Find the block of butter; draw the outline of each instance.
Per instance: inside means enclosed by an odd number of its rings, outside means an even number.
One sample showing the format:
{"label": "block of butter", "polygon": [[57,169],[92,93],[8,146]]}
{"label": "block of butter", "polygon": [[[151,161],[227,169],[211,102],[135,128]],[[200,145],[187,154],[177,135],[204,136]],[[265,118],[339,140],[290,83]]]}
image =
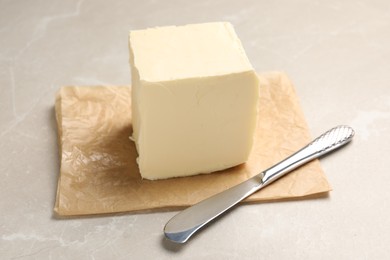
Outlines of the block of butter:
{"label": "block of butter", "polygon": [[194,24],[182,26],[172,26],[130,31],[129,41],[132,78],[132,104],[133,136],[138,154],[137,160],[142,177],[151,180],[193,175],[218,171],[244,163],[248,159],[252,146],[257,119],[258,85],[258,78],[246,55],[242,45],[231,24],[223,21],[214,23]]}

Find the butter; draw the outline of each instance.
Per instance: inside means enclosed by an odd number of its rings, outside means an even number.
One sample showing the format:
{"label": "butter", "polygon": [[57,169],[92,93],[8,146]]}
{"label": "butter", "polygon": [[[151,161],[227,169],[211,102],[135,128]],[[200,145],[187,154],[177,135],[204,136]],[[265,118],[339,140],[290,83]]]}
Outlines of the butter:
{"label": "butter", "polygon": [[246,55],[242,45],[230,23],[217,22],[211,23],[161,27],[143,30],[131,31],[129,36],[130,58],[132,77],[132,104],[133,136],[139,156],[137,160],[142,178],[153,180],[214,172],[244,163],[248,158],[252,147],[257,118],[258,86],[258,78]]}

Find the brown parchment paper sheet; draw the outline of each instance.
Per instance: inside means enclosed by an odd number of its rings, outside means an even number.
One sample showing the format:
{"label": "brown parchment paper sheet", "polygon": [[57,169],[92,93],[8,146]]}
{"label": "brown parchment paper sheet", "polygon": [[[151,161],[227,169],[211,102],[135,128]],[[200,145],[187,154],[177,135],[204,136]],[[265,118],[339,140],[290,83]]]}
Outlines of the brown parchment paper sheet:
{"label": "brown parchment paper sheet", "polygon": [[[197,202],[241,182],[273,165],[311,141],[311,137],[293,85],[285,74],[278,72],[270,72],[259,75],[261,88],[260,92],[259,115],[254,147],[247,163],[233,168],[211,174],[154,181],[141,179],[136,162],[137,155],[134,143],[129,138],[132,132],[131,119],[131,94],[129,86],[109,86],[99,87],[71,86],[61,88],[56,99],[55,108],[57,120],[61,162],[56,201],[54,210],[58,215],[63,216],[140,211],[147,210],[170,209],[192,205]],[[330,187],[317,159],[316,160],[291,173],[278,181],[246,199],[247,202],[257,202],[302,197],[330,191]]]}

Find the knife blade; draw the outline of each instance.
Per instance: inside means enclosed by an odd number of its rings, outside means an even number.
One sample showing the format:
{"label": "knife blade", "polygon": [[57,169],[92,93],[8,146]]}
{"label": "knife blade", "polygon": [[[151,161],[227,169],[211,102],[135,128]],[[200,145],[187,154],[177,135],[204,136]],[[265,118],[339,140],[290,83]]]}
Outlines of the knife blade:
{"label": "knife blade", "polygon": [[200,202],[182,211],[169,220],[164,228],[165,237],[176,243],[186,243],[191,236],[208,223],[236,205],[242,200],[302,165],[308,162],[340,147],[351,141],[354,135],[354,130],[348,126],[343,125],[332,128],[304,147],[282,161],[264,171],[237,185]]}

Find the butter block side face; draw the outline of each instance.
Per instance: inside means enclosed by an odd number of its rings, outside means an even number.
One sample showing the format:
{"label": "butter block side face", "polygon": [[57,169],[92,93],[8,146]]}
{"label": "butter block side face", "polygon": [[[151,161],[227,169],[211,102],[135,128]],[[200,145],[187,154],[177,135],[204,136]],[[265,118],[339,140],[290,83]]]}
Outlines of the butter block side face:
{"label": "butter block side face", "polygon": [[[182,34],[185,39],[181,39],[178,46],[164,43],[163,35],[159,29],[146,30],[154,36],[154,46],[149,42],[145,45],[139,44],[146,40],[144,35],[130,34],[130,45],[132,77],[133,135],[139,156],[138,163],[142,177],[150,180],[193,175],[221,170],[243,163],[247,160],[253,144],[253,136],[256,126],[258,94],[258,79],[249,62],[236,35],[232,38],[230,27],[222,23],[213,23],[210,30],[205,24],[206,34],[213,30],[221,35],[220,40],[223,44],[226,52],[235,52],[222,62],[220,56],[212,57],[212,51],[216,46],[213,38],[209,45],[199,32],[194,32],[189,40],[186,36],[193,32],[192,26],[188,26],[189,33],[183,33],[181,26],[177,38]],[[146,45],[149,50],[154,48],[165,49],[166,53],[173,51],[168,49],[183,48],[190,52],[196,52],[198,63],[202,60],[207,64],[221,62],[218,68],[210,67],[206,69],[193,66],[190,71],[187,67],[181,71],[173,70],[179,62],[184,62],[183,67],[187,66],[195,58],[174,57],[170,58],[161,56],[166,60],[156,73],[151,68],[140,65],[145,58],[152,62],[154,54],[147,58],[144,49]],[[192,37],[194,33],[205,42],[195,49]],[[176,33],[176,27],[169,27],[162,31],[171,30]],[[221,28],[228,28],[221,32]]]}
{"label": "butter block side face", "polygon": [[[148,179],[157,179],[207,173],[228,168],[245,162],[249,155],[253,141],[253,133],[256,127],[257,83],[257,76],[253,73],[247,72],[226,76],[166,83],[162,85],[157,85],[153,83],[144,83],[142,98],[145,102],[140,110],[139,118],[143,118],[138,140],[139,154],[139,165],[142,176]],[[245,84],[252,87],[241,88],[241,84]]]}

